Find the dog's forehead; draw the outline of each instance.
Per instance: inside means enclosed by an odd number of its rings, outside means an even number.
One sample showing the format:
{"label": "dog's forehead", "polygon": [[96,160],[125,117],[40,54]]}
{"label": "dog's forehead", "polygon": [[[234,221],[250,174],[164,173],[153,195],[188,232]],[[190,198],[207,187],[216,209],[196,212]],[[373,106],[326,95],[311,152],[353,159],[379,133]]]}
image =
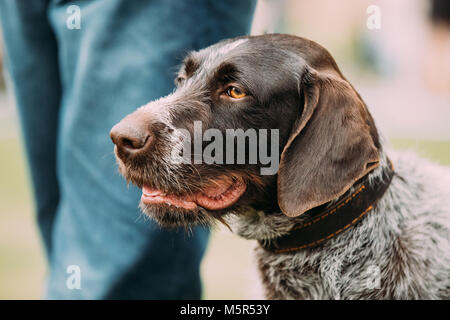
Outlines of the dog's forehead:
{"label": "dog's forehead", "polygon": [[234,66],[240,66],[246,69],[250,68],[255,69],[262,66],[267,67],[275,67],[276,70],[288,60],[296,59],[293,49],[292,43],[284,41],[284,43],[277,37],[255,36],[246,37],[224,40],[215,44],[198,51],[191,52],[186,61],[196,66],[195,69],[198,70],[197,75],[213,72],[216,68],[224,65],[224,63],[230,63]]}
{"label": "dog's forehead", "polygon": [[232,42],[223,44],[217,49],[215,50],[211,50],[209,57],[211,59],[213,59],[217,57],[224,56],[231,53],[232,51],[241,45],[249,41],[248,39],[239,39]]}
{"label": "dog's forehead", "polygon": [[[330,53],[322,46],[310,40],[292,35],[268,34],[256,36],[248,36],[237,38],[224,40],[198,51],[191,52],[185,60],[185,70],[188,69],[194,71],[200,68],[203,73],[213,70],[224,62],[240,63],[245,62],[253,66],[260,64],[261,65],[276,67],[275,70],[279,70],[282,65],[287,61],[300,61],[302,65],[305,63],[317,70],[327,70],[341,75],[339,69]],[[190,64],[189,69],[186,65],[187,60]]]}
{"label": "dog's forehead", "polygon": [[223,61],[230,58],[234,55],[236,55],[245,51],[245,45],[249,40],[248,38],[244,38],[231,41],[223,41],[194,53],[190,56],[195,59],[199,60],[203,68],[209,69],[219,64]]}

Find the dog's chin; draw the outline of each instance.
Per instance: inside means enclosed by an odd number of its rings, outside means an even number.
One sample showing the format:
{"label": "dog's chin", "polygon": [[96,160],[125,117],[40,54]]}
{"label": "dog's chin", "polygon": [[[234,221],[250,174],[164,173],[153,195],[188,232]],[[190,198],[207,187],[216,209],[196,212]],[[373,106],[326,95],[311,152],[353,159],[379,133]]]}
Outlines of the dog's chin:
{"label": "dog's chin", "polygon": [[178,208],[166,205],[156,205],[146,204],[141,200],[139,206],[142,212],[149,217],[154,220],[157,224],[163,228],[183,228],[188,229],[197,225],[211,227],[223,213],[215,212],[209,212],[205,209],[199,207],[194,210],[189,210],[181,208]]}

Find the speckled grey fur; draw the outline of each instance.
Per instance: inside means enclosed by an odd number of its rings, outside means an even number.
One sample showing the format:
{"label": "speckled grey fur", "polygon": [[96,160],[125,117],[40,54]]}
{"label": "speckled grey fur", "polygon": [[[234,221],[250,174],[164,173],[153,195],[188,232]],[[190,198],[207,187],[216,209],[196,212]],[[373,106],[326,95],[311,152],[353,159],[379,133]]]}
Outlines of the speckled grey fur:
{"label": "speckled grey fur", "polygon": [[[450,299],[450,169],[427,161],[410,152],[401,152],[387,151],[394,165],[396,173],[389,188],[373,210],[356,225],[338,236],[326,242],[321,246],[292,253],[270,253],[257,244],[256,255],[266,298],[273,299]],[[290,218],[280,213],[268,215],[250,210],[244,214],[232,215],[227,219],[236,233],[246,238],[268,241],[272,238],[287,233],[292,226],[304,218]],[[371,174],[371,179],[380,175],[380,167]],[[381,166],[386,166],[386,158],[382,156]]]}

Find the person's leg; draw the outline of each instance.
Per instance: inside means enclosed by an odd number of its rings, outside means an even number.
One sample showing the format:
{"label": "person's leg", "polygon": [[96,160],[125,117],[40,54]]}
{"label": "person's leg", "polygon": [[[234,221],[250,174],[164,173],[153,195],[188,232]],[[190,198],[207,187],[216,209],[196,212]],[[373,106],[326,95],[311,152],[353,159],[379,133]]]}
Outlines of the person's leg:
{"label": "person's leg", "polygon": [[[68,3],[54,1],[48,11],[52,26],[57,38],[63,93],[61,106],[58,149],[58,173],[61,189],[61,200],[54,226],[53,250],[48,291],[48,298],[200,298],[201,291],[199,265],[206,246],[209,231],[196,228],[191,236],[181,231],[173,232],[162,230],[140,214],[137,208],[141,191],[131,185],[128,189],[123,178],[118,175],[113,154],[113,145],[108,136],[111,127],[127,114],[146,102],[169,93],[173,87],[173,76],[186,51],[203,47],[225,38],[248,33],[255,1],[183,1],[175,0],[141,1],[99,0],[70,2],[81,7],[81,29],[68,29],[66,25]],[[71,265],[78,265],[81,271],[81,290],[70,290],[66,287],[67,269]]]}
{"label": "person's leg", "polygon": [[25,142],[26,152],[32,180],[38,222],[47,254],[51,252],[51,236],[53,222],[59,200],[59,191],[56,173],[56,153],[57,123],[61,92],[58,65],[56,40],[47,19],[47,1],[27,1],[5,0],[0,2],[0,19],[4,42],[6,64],[12,83],[21,122],[22,134]]}

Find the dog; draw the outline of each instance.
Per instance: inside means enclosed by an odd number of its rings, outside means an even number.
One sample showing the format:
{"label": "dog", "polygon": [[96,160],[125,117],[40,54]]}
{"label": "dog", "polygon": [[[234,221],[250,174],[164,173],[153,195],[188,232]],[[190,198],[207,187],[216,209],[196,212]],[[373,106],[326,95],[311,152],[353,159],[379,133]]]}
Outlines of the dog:
{"label": "dog", "polygon": [[[129,181],[142,188],[141,210],[164,227],[190,227],[196,225],[212,225],[219,220],[241,236],[258,242],[255,251],[266,299],[450,299],[450,172],[448,168],[433,164],[411,153],[392,152],[381,137],[365,103],[355,89],[342,74],[330,53],[316,42],[290,35],[270,34],[260,36],[247,36],[225,40],[199,51],[188,53],[176,78],[176,88],[172,94],[141,107],[114,126],[110,133],[113,143],[120,173]],[[201,133],[213,128],[218,134],[230,129],[276,130],[278,140],[262,142],[279,158],[278,170],[273,174],[262,174],[263,160],[230,163],[198,161],[173,161],[187,134],[194,135],[196,121],[202,124]],[[235,141],[226,147],[216,147],[216,153],[236,151]],[[192,160],[206,147],[204,140],[190,156]],[[248,154],[252,144],[249,138],[245,145]]]}

